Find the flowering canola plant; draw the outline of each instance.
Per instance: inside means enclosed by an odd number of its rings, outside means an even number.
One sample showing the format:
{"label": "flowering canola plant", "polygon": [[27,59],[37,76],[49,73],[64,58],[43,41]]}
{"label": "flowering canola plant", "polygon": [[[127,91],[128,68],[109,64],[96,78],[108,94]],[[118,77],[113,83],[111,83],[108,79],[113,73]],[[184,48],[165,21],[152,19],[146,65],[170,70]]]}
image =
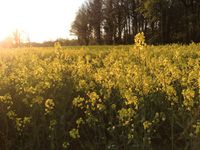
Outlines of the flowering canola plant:
{"label": "flowering canola plant", "polygon": [[55,48],[24,48],[0,50],[0,143],[0,148],[3,150],[47,149],[54,150],[74,149],[93,150],[100,149],[160,149],[164,147],[167,149],[197,149],[200,145],[200,45],[198,44],[192,44],[188,46],[181,45],[151,46],[146,45],[144,34],[140,33],[135,38],[135,45],[119,47],[115,46],[109,48],[105,47],[97,47],[98,50],[89,50],[83,47],[79,50],[75,47],[71,49],[67,48],[61,47],[59,43],[55,43]]}

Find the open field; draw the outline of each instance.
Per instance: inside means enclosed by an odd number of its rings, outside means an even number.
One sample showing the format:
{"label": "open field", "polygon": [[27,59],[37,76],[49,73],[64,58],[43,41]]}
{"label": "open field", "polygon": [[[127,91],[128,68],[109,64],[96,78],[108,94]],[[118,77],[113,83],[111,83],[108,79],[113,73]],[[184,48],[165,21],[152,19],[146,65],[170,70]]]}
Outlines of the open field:
{"label": "open field", "polygon": [[62,150],[66,149],[75,150],[127,150],[131,149],[146,150],[158,150],[162,149],[171,150],[198,150],[200,146],[200,44],[192,44],[188,46],[181,45],[151,46],[117,46],[113,47],[109,46],[76,47],[54,48],[25,48],[0,50],[0,150]]}

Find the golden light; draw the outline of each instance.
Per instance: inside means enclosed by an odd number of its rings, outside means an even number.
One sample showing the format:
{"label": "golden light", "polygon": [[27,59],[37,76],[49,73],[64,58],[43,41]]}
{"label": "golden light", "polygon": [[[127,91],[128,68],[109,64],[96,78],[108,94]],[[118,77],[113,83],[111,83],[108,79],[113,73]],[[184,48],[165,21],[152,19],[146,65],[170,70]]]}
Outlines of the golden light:
{"label": "golden light", "polygon": [[76,12],[84,0],[0,0],[0,42],[4,39],[17,29],[26,33],[30,36],[31,41],[41,42],[48,40],[53,40],[59,38],[69,38],[70,36],[69,30],[72,22],[75,16]]}

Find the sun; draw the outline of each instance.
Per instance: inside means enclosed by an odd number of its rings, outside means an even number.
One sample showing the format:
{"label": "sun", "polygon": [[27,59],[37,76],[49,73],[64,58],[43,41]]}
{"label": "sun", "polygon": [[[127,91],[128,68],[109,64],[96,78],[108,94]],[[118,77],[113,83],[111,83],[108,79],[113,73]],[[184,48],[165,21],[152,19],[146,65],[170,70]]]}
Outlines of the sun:
{"label": "sun", "polygon": [[0,0],[0,41],[1,41],[10,35],[17,30],[21,31],[25,34],[30,36],[30,40],[34,42],[41,42],[51,40],[55,40],[58,38],[64,38],[69,37],[70,33],[69,31],[72,23],[75,17],[76,12],[80,5],[86,0]]}
{"label": "sun", "polygon": [[4,40],[6,38],[12,34],[12,32],[18,28],[19,28],[19,22],[17,21],[17,17],[14,17],[16,16],[14,15],[19,16],[19,11],[18,13],[16,6],[17,8],[17,4],[16,1],[8,0],[1,0],[0,3],[0,41]]}

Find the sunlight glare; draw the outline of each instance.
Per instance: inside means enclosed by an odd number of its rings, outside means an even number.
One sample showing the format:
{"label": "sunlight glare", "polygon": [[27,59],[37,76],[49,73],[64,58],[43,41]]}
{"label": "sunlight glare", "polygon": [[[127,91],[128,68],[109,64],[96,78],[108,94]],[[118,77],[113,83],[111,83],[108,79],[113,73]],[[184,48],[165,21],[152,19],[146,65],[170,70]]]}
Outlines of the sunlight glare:
{"label": "sunlight glare", "polygon": [[65,38],[70,38],[70,34],[69,32],[71,24],[75,16],[76,12],[84,0],[0,0],[0,41],[4,39],[17,29],[25,33],[30,36],[31,41],[35,41],[39,42],[47,40],[53,40],[60,37]]}

